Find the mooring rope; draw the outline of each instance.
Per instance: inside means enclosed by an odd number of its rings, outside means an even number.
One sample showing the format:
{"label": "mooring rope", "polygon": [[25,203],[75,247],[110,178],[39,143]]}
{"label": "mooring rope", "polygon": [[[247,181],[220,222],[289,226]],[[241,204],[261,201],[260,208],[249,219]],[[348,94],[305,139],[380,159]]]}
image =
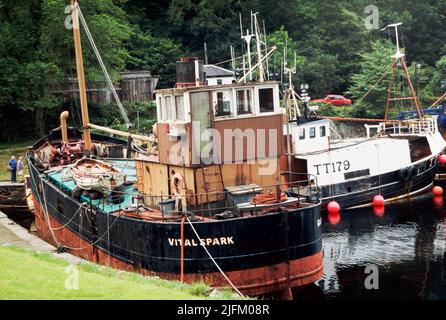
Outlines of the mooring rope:
{"label": "mooring rope", "polygon": [[[57,239],[57,238],[54,233],[54,230],[58,230],[58,228],[54,228],[52,227],[50,222],[47,203],[45,193],[43,187],[43,180],[41,180],[41,185],[43,196],[43,200],[42,202],[42,198],[40,198],[36,183],[34,179],[33,174],[30,174],[32,179],[32,182],[36,189],[39,202],[43,203],[44,207],[43,209],[44,213],[45,220],[47,220],[48,227],[50,232],[51,232],[52,237],[58,248],[66,248],[72,250],[82,250],[87,249],[92,246],[93,246],[103,239],[104,237],[109,231],[121,215],[118,215],[116,218],[106,231],[94,242],[93,242],[87,246],[83,247],[77,247],[79,248],[62,245],[61,245]],[[82,205],[81,205],[78,210],[72,217],[76,216],[77,212],[84,206]],[[59,228],[61,229],[65,226],[63,226]]]}
{"label": "mooring rope", "polygon": [[43,185],[43,179],[41,179],[41,187],[43,195],[43,200],[44,207],[43,209],[45,218],[46,218],[49,229],[54,240],[58,248],[62,247],[61,246],[56,237],[52,228],[50,221],[47,204],[45,191]]}
{"label": "mooring rope", "polygon": [[[231,281],[226,275],[220,267],[207,249],[203,244],[202,248],[203,247],[205,251],[222,275],[226,280],[239,295],[243,298],[245,298],[245,297],[239,290]],[[201,244],[202,242],[202,241],[192,223],[186,214],[185,216],[191,227],[195,235],[199,241]]]}
{"label": "mooring rope", "polygon": [[116,218],[105,232],[95,241],[86,246],[82,247],[74,247],[66,246],[64,245],[65,248],[72,250],[84,250],[89,248],[95,245],[104,238],[106,234],[108,234],[111,229],[116,222],[123,214],[119,214],[121,215],[116,216]]}

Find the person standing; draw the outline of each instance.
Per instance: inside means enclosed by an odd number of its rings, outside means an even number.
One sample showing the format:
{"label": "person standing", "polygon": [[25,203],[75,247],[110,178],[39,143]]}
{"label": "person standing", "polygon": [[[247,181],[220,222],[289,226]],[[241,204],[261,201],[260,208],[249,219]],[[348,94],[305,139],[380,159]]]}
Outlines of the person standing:
{"label": "person standing", "polygon": [[19,156],[19,158],[17,162],[17,171],[18,179],[19,181],[23,181],[24,169],[23,157],[21,156]]}
{"label": "person standing", "polygon": [[11,182],[15,183],[16,181],[17,163],[16,159],[15,161],[15,156],[12,156],[10,161],[8,162],[10,173],[11,171]]}

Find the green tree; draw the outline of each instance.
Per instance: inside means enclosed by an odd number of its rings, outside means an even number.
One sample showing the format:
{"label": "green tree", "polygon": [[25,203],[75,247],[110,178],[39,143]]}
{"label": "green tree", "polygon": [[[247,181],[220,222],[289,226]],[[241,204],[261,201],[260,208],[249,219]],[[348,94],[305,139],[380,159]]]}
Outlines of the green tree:
{"label": "green tree", "polygon": [[174,85],[176,78],[176,63],[183,53],[181,46],[170,39],[165,37],[154,37],[148,30],[144,33],[136,29],[133,33],[131,38],[128,43],[128,49],[131,54],[127,62],[127,68],[135,70],[147,70],[151,71],[152,75],[160,77],[158,87],[170,87]]}
{"label": "green tree", "polygon": [[[390,79],[390,73],[391,57],[395,52],[393,45],[387,41],[374,41],[370,52],[360,54],[361,59],[359,72],[352,76],[352,84],[348,90],[348,94],[352,97],[354,104],[354,109],[357,116],[376,118],[383,117],[386,103],[387,91]],[[381,81],[378,80],[385,74]]]}

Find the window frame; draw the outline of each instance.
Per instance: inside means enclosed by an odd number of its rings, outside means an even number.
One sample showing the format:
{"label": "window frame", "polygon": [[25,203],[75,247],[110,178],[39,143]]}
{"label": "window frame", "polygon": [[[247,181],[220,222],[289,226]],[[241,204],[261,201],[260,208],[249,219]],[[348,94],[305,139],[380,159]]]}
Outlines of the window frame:
{"label": "window frame", "polygon": [[325,125],[321,125],[320,127],[319,134],[320,137],[325,137],[327,136],[326,127]]}
{"label": "window frame", "polygon": [[312,139],[316,138],[316,127],[314,126],[312,127],[310,127],[309,130],[309,138]]}
{"label": "window frame", "polygon": [[[219,120],[219,119],[223,119],[232,118],[234,114],[233,99],[233,90],[216,90],[218,91],[213,91],[212,97],[213,101],[212,106],[214,119]],[[218,95],[219,93],[223,94],[223,105],[225,101],[229,103],[229,114],[221,115],[217,115]],[[225,100],[225,95],[227,95],[227,100]]]}
{"label": "window frame", "polygon": [[[253,91],[254,91],[252,87],[247,87],[249,88],[235,89],[235,105],[236,117],[252,117],[254,114],[255,116],[254,108]],[[250,111],[247,113],[239,113],[239,106],[238,92],[249,92],[249,100],[250,104],[249,106]]]}
{"label": "window frame", "polygon": [[299,141],[301,140],[305,140],[306,138],[306,128],[299,128],[299,133],[298,138],[299,136]]}
{"label": "window frame", "polygon": [[[174,107],[173,108],[173,117],[175,121],[182,122],[186,122],[186,114],[185,105],[184,100],[185,102],[184,95],[173,95]],[[182,99],[182,103],[181,108],[183,115],[183,119],[179,119],[178,114],[178,106],[177,101],[178,103],[178,98],[180,98]]]}
{"label": "window frame", "polygon": [[[276,105],[275,92],[273,87],[264,87],[262,88],[257,88],[257,95],[258,113],[259,115],[263,115],[274,114],[276,111]],[[260,92],[262,90],[270,90],[271,92],[271,98],[272,106],[272,110],[265,111],[261,111],[261,107]]]}

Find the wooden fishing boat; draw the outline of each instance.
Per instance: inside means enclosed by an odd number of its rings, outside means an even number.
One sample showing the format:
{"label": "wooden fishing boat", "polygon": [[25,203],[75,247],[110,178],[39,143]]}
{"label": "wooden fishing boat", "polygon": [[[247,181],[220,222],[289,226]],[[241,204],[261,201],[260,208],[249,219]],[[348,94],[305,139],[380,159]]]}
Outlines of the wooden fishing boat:
{"label": "wooden fishing boat", "polygon": [[71,168],[71,172],[74,180],[79,188],[83,190],[96,191],[104,194],[108,194],[125,183],[126,175],[119,170],[102,161],[88,158],[83,158],[75,163]]}

